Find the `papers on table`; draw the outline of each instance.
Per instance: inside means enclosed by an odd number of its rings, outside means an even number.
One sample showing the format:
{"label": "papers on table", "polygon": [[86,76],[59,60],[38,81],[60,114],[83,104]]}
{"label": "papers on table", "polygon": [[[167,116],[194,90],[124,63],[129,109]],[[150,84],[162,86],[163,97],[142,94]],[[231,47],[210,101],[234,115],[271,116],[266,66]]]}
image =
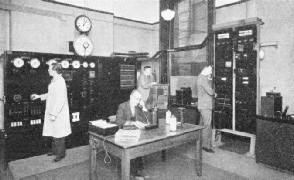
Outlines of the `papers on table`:
{"label": "papers on table", "polygon": [[115,141],[139,141],[141,133],[141,131],[137,129],[138,130],[127,130],[119,129],[115,134]]}
{"label": "papers on table", "polygon": [[118,125],[114,124],[108,123],[104,120],[100,119],[99,120],[91,121],[89,122],[93,125],[104,129],[109,128],[110,128]]}

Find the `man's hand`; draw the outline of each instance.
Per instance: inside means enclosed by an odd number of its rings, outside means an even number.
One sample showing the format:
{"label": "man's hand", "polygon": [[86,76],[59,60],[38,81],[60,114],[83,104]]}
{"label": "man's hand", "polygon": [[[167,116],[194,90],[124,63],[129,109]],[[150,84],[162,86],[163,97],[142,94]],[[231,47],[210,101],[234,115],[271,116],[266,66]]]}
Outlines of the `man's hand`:
{"label": "man's hand", "polygon": [[139,105],[142,106],[142,110],[146,112],[148,111],[145,106],[145,103],[141,100],[140,99]]}
{"label": "man's hand", "polygon": [[124,125],[133,125],[133,122],[131,121],[126,121]]}
{"label": "man's hand", "polygon": [[50,119],[51,121],[55,121],[56,119],[56,117],[52,115],[50,115]]}
{"label": "man's hand", "polygon": [[41,97],[39,96],[41,95],[34,94],[31,95],[31,100],[35,100]]}
{"label": "man's hand", "polygon": [[139,121],[136,121],[132,123],[136,126],[136,127],[140,129],[145,129],[143,128],[149,124],[145,124]]}

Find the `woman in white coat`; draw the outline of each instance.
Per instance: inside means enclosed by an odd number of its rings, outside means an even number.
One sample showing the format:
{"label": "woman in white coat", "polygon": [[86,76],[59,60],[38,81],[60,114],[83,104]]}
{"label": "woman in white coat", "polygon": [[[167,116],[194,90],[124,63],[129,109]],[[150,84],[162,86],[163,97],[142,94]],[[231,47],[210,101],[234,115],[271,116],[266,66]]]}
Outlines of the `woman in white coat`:
{"label": "woman in white coat", "polygon": [[65,137],[71,134],[71,128],[69,114],[69,110],[67,94],[67,90],[64,78],[62,77],[61,70],[62,70],[61,65],[56,63],[51,63],[53,64],[49,64],[49,70],[48,68],[49,75],[53,77],[48,87],[48,93],[40,95],[35,95],[37,94],[32,95],[32,101],[39,98],[42,100],[46,100],[46,106],[44,122],[43,131],[43,136],[53,137],[52,146],[52,150],[47,155],[51,156],[52,155],[56,156],[53,162],[57,162],[64,158],[66,149],[65,146]]}

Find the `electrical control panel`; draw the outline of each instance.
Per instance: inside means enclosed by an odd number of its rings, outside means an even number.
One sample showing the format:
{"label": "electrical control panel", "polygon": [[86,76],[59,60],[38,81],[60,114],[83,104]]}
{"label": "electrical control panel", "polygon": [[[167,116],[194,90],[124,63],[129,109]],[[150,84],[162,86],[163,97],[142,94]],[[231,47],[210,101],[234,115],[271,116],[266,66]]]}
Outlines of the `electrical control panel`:
{"label": "electrical control panel", "polygon": [[236,103],[236,129],[240,131],[245,131],[251,133],[255,133],[256,125],[255,119],[256,111],[257,77],[256,71],[257,63],[257,53],[255,47],[257,39],[256,34],[257,34],[256,25],[252,25],[248,26],[244,26],[235,28],[236,39],[235,48],[234,46],[235,54],[235,58],[236,66],[235,70],[236,78],[235,105]]}
{"label": "electrical control panel", "polygon": [[136,80],[137,62],[136,58],[116,57],[106,57],[94,56],[84,57],[72,55],[55,54],[31,52],[9,51],[4,53],[4,93],[5,97],[4,112],[4,128],[7,135],[6,147],[10,149],[7,159],[12,160],[43,154],[48,150],[48,144],[46,138],[42,137],[42,132],[46,105],[46,101],[36,100],[31,99],[32,94],[44,94],[48,92],[48,86],[51,80],[48,71],[48,61],[53,60],[62,65],[62,75],[66,82],[72,132],[66,139],[66,144],[67,148],[71,148],[88,144],[88,125],[89,121],[100,119],[107,119],[108,116],[115,115],[119,104],[129,99],[130,92],[136,88]]}
{"label": "electrical control panel", "polygon": [[216,128],[232,128],[231,124],[232,115],[233,83],[233,62],[233,29],[224,29],[226,30],[219,31],[215,33],[215,72],[215,89],[217,96],[215,100],[215,124]]}
{"label": "electrical control panel", "polygon": [[257,28],[255,24],[251,25],[242,26],[226,29],[215,32],[215,87],[217,95],[218,95],[215,102],[215,119],[217,128],[232,128],[232,119],[235,119],[235,130],[244,132],[255,133],[256,125],[254,116],[256,115],[257,83],[257,53],[255,49],[257,41]]}

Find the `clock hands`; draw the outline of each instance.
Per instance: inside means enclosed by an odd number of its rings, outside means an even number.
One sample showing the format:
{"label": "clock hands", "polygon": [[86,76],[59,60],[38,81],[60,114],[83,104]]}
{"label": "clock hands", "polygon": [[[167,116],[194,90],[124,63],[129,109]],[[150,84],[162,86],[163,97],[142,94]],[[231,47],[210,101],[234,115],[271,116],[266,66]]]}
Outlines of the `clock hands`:
{"label": "clock hands", "polygon": [[84,57],[86,54],[86,50],[89,46],[89,44],[90,43],[86,42],[83,44],[84,50]]}

